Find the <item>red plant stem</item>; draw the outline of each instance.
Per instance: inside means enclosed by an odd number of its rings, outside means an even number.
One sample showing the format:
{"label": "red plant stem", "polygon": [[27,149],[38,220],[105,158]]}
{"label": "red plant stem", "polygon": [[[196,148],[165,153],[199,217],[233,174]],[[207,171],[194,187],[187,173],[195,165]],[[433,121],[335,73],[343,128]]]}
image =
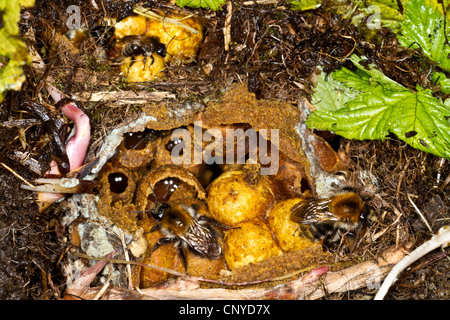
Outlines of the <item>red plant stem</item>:
{"label": "red plant stem", "polygon": [[[69,102],[62,107],[61,110],[66,117],[74,122],[75,126],[74,128],[75,132],[68,140],[65,146],[70,165],[70,171],[73,171],[82,165],[85,158],[90,139],[90,125],[89,118],[82,110],[78,108],[74,102]],[[38,199],[41,213],[49,206],[56,201],[64,197],[64,194],[39,192],[38,195]],[[56,103],[65,97],[53,87],[49,86],[48,88],[51,95]],[[59,175],[61,174],[55,161],[50,162],[50,169],[45,175]]]}
{"label": "red plant stem", "polygon": [[76,169],[82,165],[85,158],[90,139],[90,125],[88,116],[82,111],[72,102],[62,107],[62,111],[68,119],[74,121],[76,133],[67,141],[66,146],[66,152],[68,156],[70,164],[70,170],[72,171]]}

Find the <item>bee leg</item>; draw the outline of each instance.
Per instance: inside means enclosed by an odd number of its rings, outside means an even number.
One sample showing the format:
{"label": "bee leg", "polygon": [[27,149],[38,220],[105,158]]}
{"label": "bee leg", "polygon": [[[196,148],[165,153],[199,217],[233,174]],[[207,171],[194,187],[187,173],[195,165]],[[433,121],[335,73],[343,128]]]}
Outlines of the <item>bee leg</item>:
{"label": "bee leg", "polygon": [[198,221],[205,221],[218,227],[221,228],[229,230],[232,229],[237,229],[241,227],[232,227],[222,224],[214,219],[204,216],[199,216],[198,219]]}
{"label": "bee leg", "polygon": [[162,245],[164,245],[173,241],[175,240],[171,238],[160,238],[153,246],[150,251],[149,255],[148,260],[150,260],[152,253]]}
{"label": "bee leg", "polygon": [[180,245],[179,248],[179,252],[182,259],[183,266],[187,273],[188,268],[187,270],[187,258],[185,253],[183,249],[183,246]]}
{"label": "bee leg", "polygon": [[361,237],[363,232],[363,228],[361,224],[360,224],[355,231],[355,238],[354,236],[352,245],[351,249],[351,251],[352,253],[355,249],[358,243],[358,241]]}
{"label": "bee leg", "polygon": [[143,58],[144,56],[143,63],[143,70],[145,70],[147,58],[147,57],[144,53]]}
{"label": "bee leg", "polygon": [[161,226],[161,224],[157,224],[155,225],[150,229],[149,233],[150,233],[160,230]]}
{"label": "bee leg", "polygon": [[128,71],[134,63],[136,61],[135,56],[132,56],[130,61],[130,65],[128,67]]}
{"label": "bee leg", "polygon": [[[144,57],[144,61],[143,59],[144,65],[143,71],[144,70],[145,70],[147,58],[147,56],[145,53]],[[152,53],[149,57],[151,58],[151,61],[150,66],[153,65],[154,61],[154,59]]]}
{"label": "bee leg", "polygon": [[325,239],[330,242],[334,242],[341,238],[343,234],[340,229],[335,229],[337,230],[334,230],[327,232]]}
{"label": "bee leg", "polygon": [[306,236],[312,240],[317,241],[317,240],[322,241],[326,235],[327,234],[324,234],[323,230],[320,229],[321,225],[319,224],[307,224],[309,225],[304,225],[304,228],[301,228],[301,229]]}

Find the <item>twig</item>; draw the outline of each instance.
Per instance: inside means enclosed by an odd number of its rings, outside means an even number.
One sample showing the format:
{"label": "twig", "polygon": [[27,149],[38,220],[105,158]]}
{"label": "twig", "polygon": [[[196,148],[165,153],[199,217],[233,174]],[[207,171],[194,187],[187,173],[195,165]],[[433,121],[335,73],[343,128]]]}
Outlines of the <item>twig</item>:
{"label": "twig", "polygon": [[96,0],[90,0],[90,2],[95,11],[99,11],[100,10],[96,2],[94,1]]}
{"label": "twig", "polygon": [[278,4],[278,0],[252,0],[250,1],[246,1],[242,3],[244,6],[257,5],[261,5]]}
{"label": "twig", "polygon": [[409,159],[407,163],[405,165],[399,176],[399,180],[398,182],[396,192],[396,196],[395,194],[396,199],[399,199],[399,196],[402,183],[404,177],[409,165],[411,161],[411,159]]}
{"label": "twig", "polygon": [[181,21],[190,17],[192,16],[190,15],[186,16],[180,19],[175,19],[162,16],[152,11],[141,6],[136,6],[133,10],[134,13],[159,21],[178,25],[184,28],[190,32],[194,34],[198,34],[198,31],[182,23]]}
{"label": "twig", "polygon": [[444,164],[447,160],[445,158],[441,158],[440,162],[439,163],[439,167],[438,172],[436,178],[436,183],[435,187],[438,188],[438,184],[440,183],[441,179],[441,175],[442,169],[444,165]]}
{"label": "twig", "polygon": [[442,190],[450,183],[450,173],[446,178],[444,182],[439,188]]}
{"label": "twig", "polygon": [[93,300],[99,300],[101,296],[105,293],[110,284],[111,277],[111,273],[110,273],[105,283],[99,291],[94,297]]}
{"label": "twig", "polygon": [[398,223],[399,222],[402,215],[402,214],[398,209],[394,207],[394,211],[396,215],[396,219],[393,223],[382,230],[378,232],[372,236],[372,240],[374,241],[381,237],[390,227]]}
{"label": "twig", "polygon": [[75,178],[60,178],[62,179],[54,178],[39,178],[32,181],[37,185],[26,186],[28,185],[23,184],[20,186],[22,189],[39,192],[54,193],[54,194],[63,193],[67,194],[80,193],[87,193],[92,192],[92,188],[95,186],[95,182],[90,180],[83,180]]}
{"label": "twig", "polygon": [[[126,246],[124,234],[121,230],[120,232],[120,237],[122,244],[124,252],[125,259],[126,261],[130,261],[128,253],[128,250]],[[128,278],[129,285],[129,289],[133,289],[132,280],[131,268],[130,264],[127,264],[126,266]]]}
{"label": "twig", "polygon": [[444,226],[439,230],[438,234],[434,235],[431,239],[427,241],[407,255],[398,263],[394,266],[385,279],[383,283],[375,296],[374,300],[382,300],[385,296],[392,284],[396,281],[399,274],[410,265],[428,253],[439,247],[447,245],[450,243],[450,226]]}
{"label": "twig", "polygon": [[47,276],[47,281],[50,287],[54,293],[56,297],[59,297],[60,295],[60,291],[54,284],[52,280],[51,275],[49,272]]}
{"label": "twig", "polygon": [[19,120],[4,121],[0,123],[0,127],[10,128],[15,127],[19,127],[19,128],[23,127],[27,127],[35,125],[42,124],[42,121],[41,121],[37,119],[17,119]]}
{"label": "twig", "polygon": [[165,99],[173,99],[177,97],[174,94],[169,92],[152,92],[140,91],[136,92],[130,91],[102,91],[100,92],[84,92],[76,93],[72,95],[72,99],[79,101],[83,101],[96,102],[100,101],[105,102],[114,101],[119,104],[142,104],[147,103],[150,101],[161,101]]}
{"label": "twig", "polygon": [[427,227],[432,234],[433,232],[433,231],[431,227],[425,217],[415,204],[411,198],[411,194],[407,194],[408,199],[411,203]]}
{"label": "twig", "polygon": [[24,178],[21,176],[8,166],[2,162],[0,162],[0,163],[3,167],[9,171],[15,176],[33,189],[35,188],[35,186],[29,182]]}
{"label": "twig", "polygon": [[231,1],[230,0],[227,4],[227,12],[225,20],[225,25],[223,29],[224,37],[224,47],[225,51],[229,51],[229,46],[231,39],[231,26],[232,10],[233,10]]}

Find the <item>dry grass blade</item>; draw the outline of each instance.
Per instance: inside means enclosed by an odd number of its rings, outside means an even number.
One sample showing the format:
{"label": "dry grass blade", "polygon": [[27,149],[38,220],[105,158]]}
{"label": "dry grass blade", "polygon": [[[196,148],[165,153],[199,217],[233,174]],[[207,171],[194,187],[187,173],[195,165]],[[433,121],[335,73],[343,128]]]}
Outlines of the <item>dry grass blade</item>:
{"label": "dry grass blade", "polygon": [[27,190],[39,192],[60,193],[83,193],[88,191],[93,188],[94,182],[89,180],[82,180],[75,178],[63,178],[59,179],[43,178],[39,178],[32,181],[37,185],[33,185],[28,182],[27,184],[22,184],[20,188]]}
{"label": "dry grass blade", "polygon": [[408,199],[416,211],[419,215],[422,220],[427,227],[430,232],[433,233],[433,231],[430,225],[425,217],[413,201],[410,194],[407,194]]}
{"label": "dry grass blade", "polygon": [[137,6],[133,8],[133,12],[140,15],[156,20],[163,22],[174,24],[178,25],[184,28],[190,32],[194,34],[198,34],[198,31],[182,23],[182,20],[190,17],[190,15],[186,16],[181,19],[175,19],[162,16],[152,11],[141,6]]}
{"label": "dry grass blade", "polygon": [[250,1],[244,1],[243,4],[244,6],[259,5],[271,5],[278,4],[278,0],[254,0]]}
{"label": "dry grass blade", "polygon": [[36,187],[21,176],[8,166],[2,162],[0,164],[6,169],[9,171],[16,177],[25,183],[30,189],[31,190],[35,190]]}
{"label": "dry grass blade", "polygon": [[410,265],[428,253],[442,246],[447,246],[450,242],[450,226],[444,226],[439,230],[438,234],[435,235],[429,240],[420,246],[410,253],[399,262],[390,272],[384,281],[382,285],[376,295],[374,300],[381,300],[384,298],[390,287],[395,281],[400,273]]}
{"label": "dry grass blade", "polygon": [[86,92],[76,93],[72,95],[72,99],[79,101],[100,102],[109,102],[113,101],[119,104],[145,104],[151,101],[161,101],[165,99],[175,99],[176,97],[173,93],[167,92],[154,92],[140,91],[136,92],[132,91],[102,91],[98,92]]}
{"label": "dry grass blade", "polygon": [[225,51],[229,51],[229,47],[231,39],[231,21],[233,9],[232,6],[232,2],[229,2],[228,6],[227,7],[227,12],[225,22],[225,27],[223,28],[224,38],[224,47]]}

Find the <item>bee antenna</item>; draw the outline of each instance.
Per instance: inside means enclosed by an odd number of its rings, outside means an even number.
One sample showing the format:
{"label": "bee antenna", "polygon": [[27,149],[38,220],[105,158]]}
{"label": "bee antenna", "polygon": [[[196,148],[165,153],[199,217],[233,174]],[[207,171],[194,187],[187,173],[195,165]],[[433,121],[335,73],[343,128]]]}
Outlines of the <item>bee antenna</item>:
{"label": "bee antenna", "polygon": [[[164,23],[165,25],[165,21],[164,21],[166,17],[164,17],[163,20],[163,24],[164,32],[170,36],[171,36],[171,40],[165,45],[166,47],[167,48],[172,41],[176,38],[176,35],[172,36],[171,35],[166,29]],[[189,38],[189,34],[183,39],[177,39],[181,41],[188,39]],[[167,54],[168,54],[173,57],[173,55],[171,55],[171,54],[167,52]]]}
{"label": "bee antenna", "polygon": [[167,42],[166,48],[175,38],[175,37],[174,35],[168,43]]}
{"label": "bee antenna", "polygon": [[[157,208],[158,204],[158,202],[156,194],[153,188],[149,182],[148,183],[148,184],[155,198],[155,203],[154,208],[153,210]],[[146,210],[142,211],[131,211],[131,213],[144,213],[149,211],[150,210]]]}
{"label": "bee antenna", "polygon": [[156,194],[153,188],[150,183],[149,181],[148,184],[155,198],[155,203],[154,208],[156,209],[158,205],[158,202]]}
{"label": "bee antenna", "polygon": [[[168,41],[167,45],[165,45],[166,50],[166,54],[168,54],[173,57],[175,56],[171,55],[168,51],[167,53],[167,48],[172,41],[173,39],[174,41],[175,37],[174,35],[169,42]],[[166,32],[168,33],[167,30]]]}

